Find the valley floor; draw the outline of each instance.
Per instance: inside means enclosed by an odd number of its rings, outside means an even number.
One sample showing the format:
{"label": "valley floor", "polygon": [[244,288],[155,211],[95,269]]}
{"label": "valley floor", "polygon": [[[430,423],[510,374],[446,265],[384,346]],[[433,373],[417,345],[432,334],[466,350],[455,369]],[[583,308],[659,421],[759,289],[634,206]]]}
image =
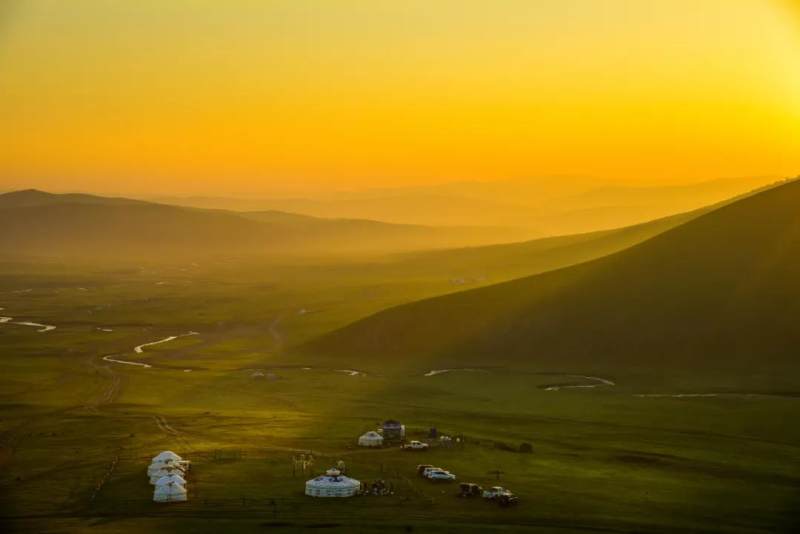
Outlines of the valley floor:
{"label": "valley floor", "polygon": [[[370,283],[352,286],[289,282],[157,272],[85,275],[54,273],[5,275],[0,292],[5,316],[58,327],[46,332],[22,325],[0,324],[0,525],[6,531],[64,532],[213,531],[478,532],[537,530],[563,532],[792,532],[800,522],[800,430],[794,423],[800,413],[800,398],[785,390],[752,389],[686,380],[682,386],[660,384],[658,377],[584,375],[552,369],[456,369],[431,374],[435,366],[385,373],[356,374],[310,362],[287,362],[280,348],[401,298],[408,289]],[[348,475],[363,481],[385,480],[394,488],[394,495],[327,501],[303,496],[304,482],[341,460],[347,464]],[[145,472],[150,457],[168,448],[192,461],[187,504],[154,504]],[[436,446],[428,452],[404,452],[395,447],[367,451],[354,445],[358,436],[390,417],[408,425],[409,438],[426,440],[430,428],[462,439],[455,447]],[[508,487],[520,497],[520,505],[509,509],[456,497],[457,484],[434,484],[416,476],[414,467],[421,463],[437,464],[454,472],[460,480]],[[312,453],[315,463],[304,473],[293,467],[293,456]],[[519,453],[521,443],[532,443],[533,453]]]}

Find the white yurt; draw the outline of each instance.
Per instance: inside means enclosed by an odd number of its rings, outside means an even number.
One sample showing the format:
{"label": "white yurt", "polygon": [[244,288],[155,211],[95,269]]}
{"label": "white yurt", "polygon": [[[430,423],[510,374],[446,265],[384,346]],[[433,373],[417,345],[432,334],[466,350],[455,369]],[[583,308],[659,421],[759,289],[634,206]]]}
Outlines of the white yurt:
{"label": "white yurt", "polygon": [[174,474],[182,477],[185,473],[184,469],[181,465],[165,464],[152,464],[148,468],[147,473],[151,484],[155,484],[162,477]]}
{"label": "white yurt", "polygon": [[164,476],[174,473],[182,475],[188,470],[189,462],[183,459],[178,455],[171,451],[163,451],[153,458],[151,463],[147,470],[147,474],[151,484],[155,484],[158,479]]}
{"label": "white yurt", "polygon": [[160,478],[155,484],[153,500],[156,502],[181,502],[187,500],[186,480],[178,474],[172,474]]}
{"label": "white yurt", "polygon": [[151,463],[165,463],[178,462],[182,460],[182,458],[174,452],[168,450],[160,453],[153,458]]}
{"label": "white yurt", "polygon": [[358,446],[369,447],[382,447],[384,439],[382,435],[375,431],[369,431],[359,437],[358,442]]}
{"label": "white yurt", "polygon": [[305,495],[316,497],[350,497],[358,494],[361,485],[359,481],[342,475],[338,469],[330,469],[323,475],[310,480],[306,482]]}

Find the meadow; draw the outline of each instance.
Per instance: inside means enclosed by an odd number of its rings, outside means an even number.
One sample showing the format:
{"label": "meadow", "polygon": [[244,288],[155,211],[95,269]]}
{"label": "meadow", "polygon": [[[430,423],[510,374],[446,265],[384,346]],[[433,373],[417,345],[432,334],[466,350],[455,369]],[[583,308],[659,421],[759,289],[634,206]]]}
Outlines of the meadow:
{"label": "meadow", "polygon": [[[98,532],[254,530],[413,531],[481,532],[533,528],[558,531],[665,532],[739,532],[792,531],[800,498],[800,430],[792,425],[800,400],[781,391],[680,397],[669,395],[705,391],[704,377],[688,377],[682,388],[632,376],[604,376],[616,385],[550,390],[551,385],[590,385],[596,382],[557,374],[560,369],[496,367],[451,371],[428,377],[425,364],[355,376],[313,359],[300,359],[288,348],[391,305],[461,289],[448,275],[373,261],[281,264],[220,257],[205,263],[92,265],[4,263],[0,315],[57,326],[49,332],[18,324],[0,324],[3,370],[0,379],[0,426],[2,430],[1,519],[6,530],[55,532],[85,528]],[[363,481],[388,480],[395,495],[323,502],[303,496],[303,483],[339,460],[346,461],[349,475]],[[154,504],[145,472],[150,457],[168,448],[193,461],[187,504]],[[431,427],[464,440],[455,447],[437,447],[425,453],[404,452],[395,447],[366,451],[355,446],[357,436],[391,417],[406,423],[410,436],[424,439]],[[520,496],[520,505],[511,509],[456,498],[456,485],[431,483],[415,476],[414,465],[429,462],[450,469],[463,481],[506,486]],[[292,457],[311,452],[315,464],[304,473],[293,470]],[[146,347],[138,354],[133,347],[190,332],[197,334]],[[151,365],[147,367],[105,361],[102,357]],[[521,443],[532,443],[533,453],[518,452]]]}

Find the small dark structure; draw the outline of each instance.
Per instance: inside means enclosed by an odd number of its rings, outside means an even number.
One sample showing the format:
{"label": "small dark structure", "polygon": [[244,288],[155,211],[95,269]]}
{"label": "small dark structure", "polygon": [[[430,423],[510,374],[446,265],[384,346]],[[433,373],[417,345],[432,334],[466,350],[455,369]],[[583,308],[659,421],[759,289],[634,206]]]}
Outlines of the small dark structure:
{"label": "small dark structure", "polygon": [[371,484],[362,482],[361,493],[362,495],[377,496],[385,496],[394,494],[394,489],[392,484],[381,479],[375,481]]}
{"label": "small dark structure", "polygon": [[461,483],[459,486],[459,492],[458,496],[463,498],[476,497],[481,497],[483,493],[483,488],[477,484],[471,483]]}
{"label": "small dark structure", "polygon": [[429,430],[428,437],[434,439],[436,439],[438,436],[438,431],[436,427],[431,427]]}
{"label": "small dark structure", "polygon": [[405,426],[398,421],[394,420],[387,420],[382,424],[383,436],[384,440],[397,441],[404,439],[405,435]]}

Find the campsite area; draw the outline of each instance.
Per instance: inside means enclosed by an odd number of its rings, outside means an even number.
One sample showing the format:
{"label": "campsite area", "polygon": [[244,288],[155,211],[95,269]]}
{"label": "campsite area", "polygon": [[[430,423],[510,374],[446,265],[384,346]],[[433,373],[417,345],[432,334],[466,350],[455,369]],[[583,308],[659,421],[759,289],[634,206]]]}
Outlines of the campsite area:
{"label": "campsite area", "polygon": [[[54,531],[80,527],[99,532],[130,532],[157,528],[193,532],[236,527],[244,530],[322,528],[346,531],[445,531],[484,532],[511,526],[571,531],[651,532],[700,531],[751,532],[792,528],[800,501],[800,430],[792,423],[799,399],[754,383],[752,389],[724,388],[725,372],[664,383],[629,370],[598,376],[586,368],[587,379],[536,366],[434,370],[420,363],[382,373],[378,361],[358,369],[339,369],[311,359],[295,360],[282,349],[395,303],[454,290],[448,277],[406,277],[402,284],[385,273],[399,268],[371,263],[286,266],[224,258],[210,265],[123,265],[95,270],[55,264],[5,265],[0,314],[14,319],[0,328],[4,350],[0,389],[2,456],[0,521],[6,531]],[[169,448],[191,461],[189,501],[166,505],[154,503],[145,472],[150,457]],[[347,475],[365,482],[386,480],[394,495],[325,500],[303,496],[303,484],[341,460],[347,465]],[[439,464],[467,482],[508,487],[521,499],[518,506],[507,509],[457,498],[457,483],[435,483],[416,476],[416,464]],[[356,447],[357,437],[389,417],[405,423],[409,438],[433,442],[429,452],[405,452],[394,446],[373,450]],[[447,448],[427,438],[431,427],[464,441]],[[314,455],[304,474],[292,460],[300,454]],[[56,326],[45,331],[15,321]],[[521,443],[531,443],[532,453],[519,453]]]}

